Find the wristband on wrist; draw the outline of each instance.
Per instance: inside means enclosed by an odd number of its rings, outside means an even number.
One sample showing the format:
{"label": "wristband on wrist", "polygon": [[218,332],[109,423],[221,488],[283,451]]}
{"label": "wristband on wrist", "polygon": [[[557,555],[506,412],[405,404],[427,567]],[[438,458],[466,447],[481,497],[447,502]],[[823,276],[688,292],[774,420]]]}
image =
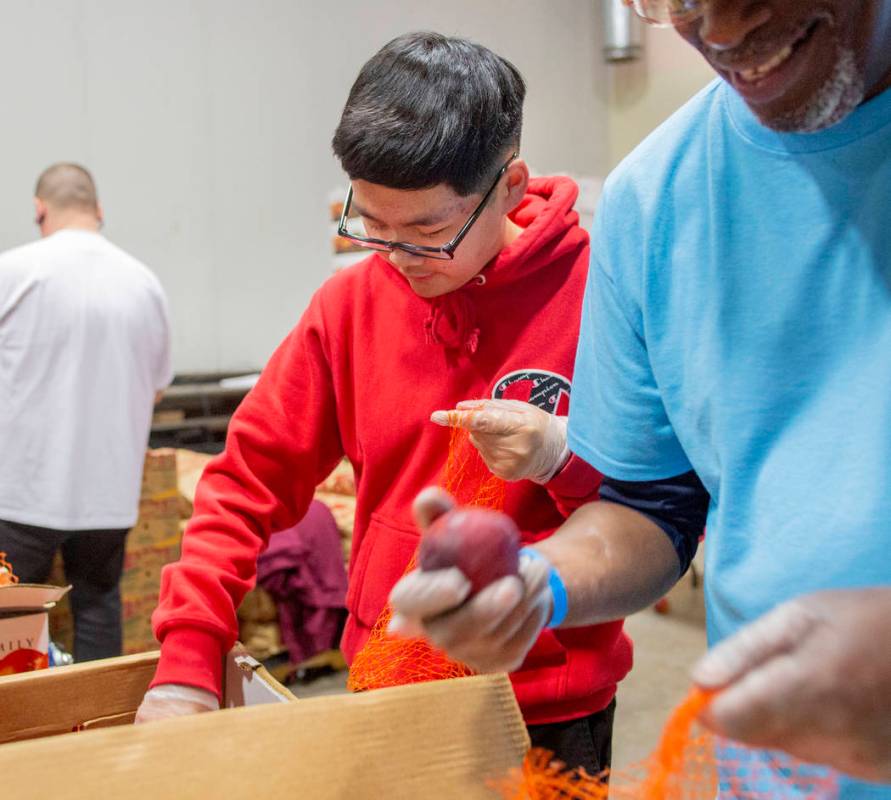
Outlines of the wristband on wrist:
{"label": "wristband on wrist", "polygon": [[568,597],[565,585],[559,573],[547,557],[531,547],[523,547],[520,551],[520,557],[525,556],[533,560],[545,561],[549,569],[548,584],[553,600],[553,607],[550,620],[546,624],[546,628],[557,628],[565,619],[568,612]]}

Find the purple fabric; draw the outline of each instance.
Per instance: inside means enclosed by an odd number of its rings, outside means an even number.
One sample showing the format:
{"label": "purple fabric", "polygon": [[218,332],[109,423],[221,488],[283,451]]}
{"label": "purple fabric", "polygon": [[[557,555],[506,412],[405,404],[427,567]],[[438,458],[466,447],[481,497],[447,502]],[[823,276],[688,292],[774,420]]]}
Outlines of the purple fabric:
{"label": "purple fabric", "polygon": [[335,647],[345,615],[347,576],[344,565],[340,535],[330,510],[321,502],[313,500],[304,518],[296,526],[273,535],[267,549],[260,555],[258,563],[258,584],[270,594],[276,602],[283,642],[287,647],[291,661],[297,664],[320,652]]}

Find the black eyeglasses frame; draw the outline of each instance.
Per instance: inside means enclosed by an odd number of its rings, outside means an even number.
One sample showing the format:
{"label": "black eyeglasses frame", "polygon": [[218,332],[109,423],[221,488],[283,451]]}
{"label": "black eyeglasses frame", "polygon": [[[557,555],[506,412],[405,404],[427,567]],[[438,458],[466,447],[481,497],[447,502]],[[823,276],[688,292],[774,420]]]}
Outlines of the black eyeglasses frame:
{"label": "black eyeglasses frame", "polygon": [[352,184],[348,189],[337,230],[338,236],[377,251],[390,252],[398,250],[414,255],[437,260],[454,260],[454,252],[483,212],[489,200],[511,163],[519,157],[519,152],[514,152],[501,168],[491,186],[477,207],[454,237],[443,246],[433,247],[357,235],[348,231],[347,222],[353,195]]}

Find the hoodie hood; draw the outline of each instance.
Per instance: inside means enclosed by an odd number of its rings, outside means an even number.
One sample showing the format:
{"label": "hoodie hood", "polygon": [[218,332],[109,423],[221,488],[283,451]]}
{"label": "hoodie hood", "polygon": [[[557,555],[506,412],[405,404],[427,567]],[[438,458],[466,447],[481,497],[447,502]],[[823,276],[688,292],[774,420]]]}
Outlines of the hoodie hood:
{"label": "hoodie hood", "polygon": [[510,219],[523,230],[519,236],[499,253],[475,278],[459,289],[428,301],[429,311],[424,323],[424,334],[428,343],[442,346],[453,356],[461,355],[472,356],[478,348],[481,334],[477,319],[475,298],[482,292],[498,291],[525,280],[546,269],[555,261],[575,253],[587,244],[589,235],[578,226],[579,217],[574,207],[578,194],[578,186],[568,177],[531,178],[525,197],[510,215]]}
{"label": "hoodie hood", "polygon": [[588,244],[588,234],[579,227],[579,215],[574,209],[579,190],[577,184],[566,176],[531,178],[525,197],[509,216],[511,220],[524,231],[482,270],[487,285],[492,287],[517,281],[548,267],[554,262]]}

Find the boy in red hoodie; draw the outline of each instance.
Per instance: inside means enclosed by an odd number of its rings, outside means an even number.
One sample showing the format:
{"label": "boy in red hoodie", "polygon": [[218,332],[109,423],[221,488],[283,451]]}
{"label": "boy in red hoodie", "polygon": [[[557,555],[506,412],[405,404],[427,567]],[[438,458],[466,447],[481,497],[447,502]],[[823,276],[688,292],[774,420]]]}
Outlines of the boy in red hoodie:
{"label": "boy in red hoodie", "polygon": [[[499,429],[473,437],[492,470],[508,478],[504,510],[515,519],[527,543],[549,536],[573,508],[596,496],[601,476],[566,450],[564,430],[590,245],[573,209],[578,189],[568,178],[531,179],[518,153],[525,86],[513,65],[477,44],[427,33],[405,35],[388,44],[364,66],[350,93],[332,145],[352,183],[343,214],[357,213],[365,229],[354,233],[379,252],[330,278],[316,293],[302,319],[273,355],[259,381],[232,418],[225,451],[208,466],[196,493],[194,515],[184,536],[181,561],[164,569],[160,604],[153,619],[162,654],[157,673],[138,715],[141,721],[217,707],[223,657],[237,636],[236,608],[254,583],[257,558],[272,532],[292,527],[306,512],[316,486],[345,454],[355,467],[357,506],[347,602],[349,616],[341,645],[349,661],[362,646],[419,543],[410,505],[420,489],[440,481],[449,449],[449,431],[430,422],[431,415],[468,398],[491,398],[486,413]],[[511,678],[534,743],[552,749],[562,761],[596,772],[609,765],[615,687],[631,666],[631,645],[619,623],[543,632],[527,659]]]}

